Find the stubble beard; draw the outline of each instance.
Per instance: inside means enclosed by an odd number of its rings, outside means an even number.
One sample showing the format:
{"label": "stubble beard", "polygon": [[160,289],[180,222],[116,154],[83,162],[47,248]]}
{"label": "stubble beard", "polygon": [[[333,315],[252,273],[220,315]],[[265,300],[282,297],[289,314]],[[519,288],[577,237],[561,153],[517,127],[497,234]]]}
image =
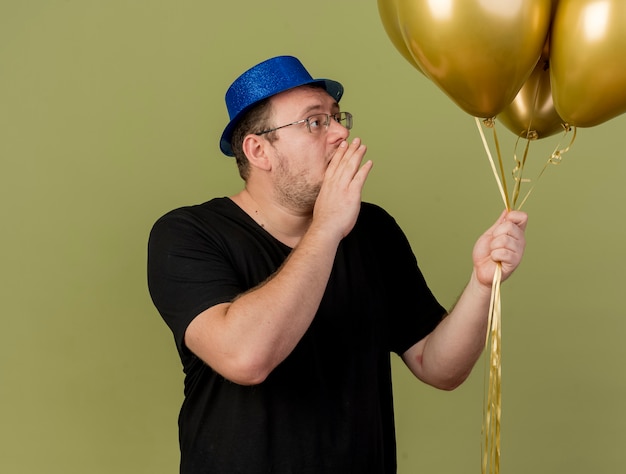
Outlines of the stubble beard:
{"label": "stubble beard", "polygon": [[280,159],[277,170],[274,191],[277,199],[280,204],[295,211],[308,213],[312,212],[321,187],[321,183],[311,183],[307,172],[303,171],[296,174],[292,174],[287,164],[287,159]]}

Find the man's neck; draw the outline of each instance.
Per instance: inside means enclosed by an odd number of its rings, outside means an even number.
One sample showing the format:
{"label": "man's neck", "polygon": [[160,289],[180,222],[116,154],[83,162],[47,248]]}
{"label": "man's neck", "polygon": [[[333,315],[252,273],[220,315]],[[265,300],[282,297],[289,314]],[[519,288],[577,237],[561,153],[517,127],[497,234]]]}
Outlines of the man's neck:
{"label": "man's neck", "polygon": [[265,193],[254,193],[246,188],[230,198],[236,204],[256,222],[275,238],[291,248],[295,247],[309,227],[312,218],[312,214],[300,214],[290,209],[275,202],[271,196],[266,196]]}

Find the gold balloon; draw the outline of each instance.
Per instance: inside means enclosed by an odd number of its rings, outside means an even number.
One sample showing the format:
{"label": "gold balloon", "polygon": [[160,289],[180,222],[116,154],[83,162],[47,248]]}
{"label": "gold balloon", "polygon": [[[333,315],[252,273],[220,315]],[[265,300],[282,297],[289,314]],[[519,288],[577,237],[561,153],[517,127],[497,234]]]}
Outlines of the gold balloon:
{"label": "gold balloon", "polygon": [[567,126],[557,112],[554,106],[550,81],[548,42],[542,55],[534,70],[524,84],[513,101],[496,117],[503,125],[518,136],[530,139],[541,139],[565,130]]}
{"label": "gold balloon", "polygon": [[409,51],[421,70],[458,105],[472,116],[486,118],[493,118],[512,101],[537,64],[548,33],[552,6],[548,0],[396,0],[400,30]]}
{"label": "gold balloon", "polygon": [[557,7],[558,9],[559,0],[551,0],[551,18],[553,19],[555,15],[556,11]]}
{"label": "gold balloon", "polygon": [[563,0],[558,5],[552,27],[550,54],[552,91],[556,110],[570,125],[580,127],[592,127],[626,112],[626,0]]}
{"label": "gold balloon", "polygon": [[384,29],[394,46],[409,63],[413,66],[421,73],[423,73],[420,68],[411,55],[410,51],[407,48],[399,28],[398,14],[396,0],[378,0],[378,7],[379,13]]}

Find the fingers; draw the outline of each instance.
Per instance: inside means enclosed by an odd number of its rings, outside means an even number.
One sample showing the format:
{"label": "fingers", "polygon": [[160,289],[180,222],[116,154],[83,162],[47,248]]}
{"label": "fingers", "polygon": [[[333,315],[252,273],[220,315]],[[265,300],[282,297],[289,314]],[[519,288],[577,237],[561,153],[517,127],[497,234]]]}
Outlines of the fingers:
{"label": "fingers", "polygon": [[477,278],[483,285],[491,285],[494,273],[494,267],[497,263],[502,265],[502,280],[507,279],[520,263],[524,252],[526,243],[525,232],[528,216],[522,211],[504,211],[493,225],[479,238],[474,247],[473,257]]}
{"label": "fingers", "polygon": [[373,162],[369,159],[358,171],[354,177],[353,181],[361,190],[363,187],[365,182],[370,171],[373,166]]}
{"label": "fingers", "polygon": [[362,190],[366,179],[372,166],[371,160],[360,166],[367,149],[358,138],[349,143],[344,139],[333,152],[324,175],[314,209],[314,218],[319,218],[321,222],[340,227],[341,235],[345,236],[352,228],[360,211]]}
{"label": "fingers", "polygon": [[525,234],[525,230],[528,218],[527,214],[519,211],[511,211],[505,213],[498,221],[492,232],[491,249],[491,257],[494,261],[499,262],[503,265],[503,270],[505,274],[510,274],[520,263],[524,252],[526,243]]}
{"label": "fingers", "polygon": [[336,183],[343,183],[349,187],[356,185],[360,191],[363,186],[365,181],[373,165],[370,159],[359,169],[367,149],[359,138],[355,138],[352,142],[342,141],[333,156],[327,170],[326,176],[326,180]]}
{"label": "fingers", "polygon": [[516,239],[523,239],[528,217],[526,213],[519,211],[507,211],[505,210],[486,233],[491,234],[494,240],[500,236],[507,236]]}
{"label": "fingers", "polygon": [[522,230],[525,230],[528,220],[528,216],[525,212],[513,210],[508,212],[505,211],[504,216],[505,221],[511,222]]}
{"label": "fingers", "polygon": [[509,222],[517,226],[521,229],[524,230],[526,227],[528,217],[525,212],[513,210],[509,211],[508,210],[504,210],[495,222],[486,232],[494,232],[498,227],[507,222]]}
{"label": "fingers", "polygon": [[504,219],[493,231],[494,241],[500,243],[501,241],[503,247],[512,246],[516,248],[520,246],[523,248],[525,241],[525,231],[528,218],[527,214],[519,211],[511,211],[505,214]]}
{"label": "fingers", "polygon": [[334,154],[329,166],[334,170],[341,168],[354,174],[358,168],[367,150],[366,146],[362,144],[361,140],[357,136],[350,144],[345,140],[341,142]]}

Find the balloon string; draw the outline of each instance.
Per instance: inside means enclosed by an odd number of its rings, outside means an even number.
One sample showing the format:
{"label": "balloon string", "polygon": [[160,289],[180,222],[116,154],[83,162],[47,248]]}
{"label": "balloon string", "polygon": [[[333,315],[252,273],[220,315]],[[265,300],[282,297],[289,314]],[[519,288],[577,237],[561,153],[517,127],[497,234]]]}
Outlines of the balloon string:
{"label": "balloon string", "polygon": [[513,193],[513,207],[514,209],[521,190],[521,184],[525,181],[523,178],[523,173],[527,158],[530,146],[531,140],[527,138],[522,161],[518,160],[516,151],[519,143],[519,141],[522,137],[518,136],[515,146],[514,153],[514,160],[516,165],[514,168],[512,173],[515,181]]}
{"label": "balloon string", "polygon": [[[507,210],[514,208],[521,209],[534,189],[537,182],[550,164],[555,165],[560,163],[562,159],[562,155],[569,151],[575,140],[577,132],[576,127],[571,127],[568,123],[563,124],[565,132],[564,137],[573,129],[573,134],[569,144],[564,149],[559,149],[560,142],[549,157],[540,173],[534,181],[532,186],[525,195],[520,205],[516,208],[516,204],[520,194],[522,182],[530,182],[531,180],[522,178],[523,171],[527,158],[529,152],[530,142],[536,138],[529,133],[522,160],[518,160],[515,155],[514,158],[516,165],[513,171],[515,182],[513,190],[513,204],[511,205],[509,200],[505,174],[501,156],[500,148],[495,129],[495,121],[492,119],[485,120],[485,124],[490,127],[494,128],[494,137],[500,170],[502,178],[498,175],[495,163],[481,125],[480,119],[475,116],[475,121],[485,150],[489,161],[504,204]],[[520,137],[518,137],[515,148],[519,142]]]}
{"label": "balloon string", "polygon": [[[486,346],[488,355],[486,359],[487,367],[484,374],[490,378],[486,384],[486,400],[483,400],[483,433],[482,474],[499,474],[500,456],[500,429],[501,407],[501,300],[500,292],[501,280],[501,264],[498,263],[493,278],[486,337]],[[494,137],[496,141],[496,148],[502,177],[501,181],[481,126],[480,120],[475,116],[476,123],[495,178],[497,183],[504,203],[507,210],[511,209],[506,188],[506,179],[499,146],[494,127]],[[491,126],[495,126],[492,119]]]}
{"label": "balloon string", "polygon": [[[497,170],[484,134],[482,128],[479,117],[475,117],[476,124],[478,128],[484,147],[490,162],[491,167],[502,197],[504,203],[507,210],[510,210],[510,206],[508,197],[508,193],[505,191],[504,186],[506,186],[506,181],[503,174],[503,183],[499,178]],[[500,164],[502,164],[501,159],[500,160]],[[499,148],[498,151],[499,154]]]}
{"label": "balloon string", "polygon": [[[493,279],[489,309],[485,344],[487,355],[485,359],[485,376],[489,379],[484,381],[485,389],[483,396],[483,430],[482,474],[499,474],[500,468],[501,444],[500,446],[501,430],[502,399],[501,392],[501,355],[501,295],[500,291],[502,274],[501,263],[497,263]],[[499,176],[482,128],[479,118],[474,117],[495,178],[507,211],[511,209],[506,186],[506,179],[493,119],[486,121],[484,125],[494,127],[494,136],[502,180]],[[513,191],[514,197],[513,206],[515,206],[521,187],[523,170],[528,154],[530,143],[530,133],[527,133],[527,142],[522,160],[515,159],[516,165],[513,174],[516,181]],[[541,172],[535,181],[538,181],[549,164],[560,164],[563,154],[569,150],[573,143],[576,136],[576,128],[568,147],[559,150],[559,144],[554,150]],[[520,210],[534,188],[535,182],[532,187],[525,196],[520,205]],[[566,135],[570,129],[569,125],[564,124]]]}
{"label": "balloon string", "polygon": [[502,159],[502,155],[498,138],[495,123],[495,118],[490,118],[492,119],[485,120],[484,123],[493,130],[493,137],[497,155],[501,176],[503,189],[505,194],[506,200],[506,209],[509,210],[512,208],[509,202],[507,184],[506,176]]}
{"label": "balloon string", "polygon": [[486,345],[490,356],[484,360],[487,366],[484,374],[489,376],[489,381],[485,383],[486,400],[483,398],[483,437],[482,474],[499,474],[500,456],[501,452],[500,443],[501,397],[501,298],[500,294],[501,278],[501,264],[498,263],[493,279],[486,336]]}
{"label": "balloon string", "polygon": [[555,165],[560,164],[562,159],[562,155],[569,151],[574,142],[576,137],[577,131],[576,127],[570,127],[570,126],[566,124],[564,125],[565,131],[564,136],[573,128],[573,134],[569,144],[563,149],[559,149],[560,143],[558,143],[555,149],[546,162],[543,167],[532,186],[528,191],[521,203],[518,209],[521,209],[535,187],[537,182],[541,177],[547,168],[550,164]]}
{"label": "balloon string", "polygon": [[[515,182],[513,194],[513,207],[514,209],[521,190],[521,185],[524,181],[522,176],[528,154],[531,141],[539,137],[537,131],[532,129],[532,124],[534,117],[534,112],[540,108],[539,99],[541,86],[541,82],[536,82],[534,89],[534,95],[533,106],[530,112],[530,116],[527,127],[525,131],[526,144],[522,161],[520,162],[517,158],[516,152],[519,141],[524,136],[519,134],[515,144],[514,155],[514,159],[516,163],[516,166],[513,171]],[[547,61],[544,61],[544,71],[547,70],[548,65]],[[531,193],[529,192],[526,197]]]}

